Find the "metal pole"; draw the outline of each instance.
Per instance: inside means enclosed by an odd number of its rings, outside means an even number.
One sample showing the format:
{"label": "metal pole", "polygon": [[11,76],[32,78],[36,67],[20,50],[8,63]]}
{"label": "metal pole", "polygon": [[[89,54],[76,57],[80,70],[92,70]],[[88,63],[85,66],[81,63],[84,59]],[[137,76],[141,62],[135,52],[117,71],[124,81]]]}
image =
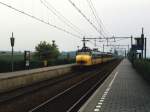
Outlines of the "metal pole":
{"label": "metal pole", "polygon": [[107,39],[107,47],[108,45],[108,37]]}
{"label": "metal pole", "polygon": [[79,46],[77,46],[78,52],[79,50]]}
{"label": "metal pole", "polygon": [[95,48],[97,46],[96,43],[96,38],[95,41]]}
{"label": "metal pole", "polygon": [[83,47],[87,46],[85,44],[85,36],[83,39]]}
{"label": "metal pole", "polygon": [[103,53],[104,51],[104,43],[103,45]]}
{"label": "metal pole", "polygon": [[52,40],[52,46],[55,47],[55,40]]}
{"label": "metal pole", "polygon": [[145,38],[145,60],[146,58],[146,51],[147,53],[146,49],[147,51],[146,45],[147,47],[147,38]]}
{"label": "metal pole", "polygon": [[126,48],[125,51],[125,59],[127,57],[126,52]]}
{"label": "metal pole", "polygon": [[141,36],[142,42],[142,60],[143,58],[143,52],[144,48],[143,50],[144,46],[144,28],[142,28],[142,32]]}
{"label": "metal pole", "polygon": [[12,37],[10,39],[12,49],[11,58],[11,69],[13,73],[14,69],[14,62],[13,58],[14,54],[14,48],[13,50],[15,39],[13,36],[13,31],[12,33]]}
{"label": "metal pole", "polygon": [[11,59],[11,63],[12,73],[14,70],[14,64],[13,57],[14,53],[13,46],[12,47],[12,54]]}
{"label": "metal pole", "polygon": [[133,41],[133,36],[131,36],[131,47],[132,49]]}

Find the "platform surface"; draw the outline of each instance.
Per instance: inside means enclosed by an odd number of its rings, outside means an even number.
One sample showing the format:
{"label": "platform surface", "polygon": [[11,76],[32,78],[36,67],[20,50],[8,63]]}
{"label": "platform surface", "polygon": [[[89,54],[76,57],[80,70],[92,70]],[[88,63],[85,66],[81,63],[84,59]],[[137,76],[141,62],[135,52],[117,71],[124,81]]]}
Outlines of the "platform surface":
{"label": "platform surface", "polygon": [[89,99],[80,109],[79,112],[150,112],[150,84],[147,83],[132,67],[130,62],[126,59],[124,59],[120,64],[113,72],[105,81],[96,91]]}

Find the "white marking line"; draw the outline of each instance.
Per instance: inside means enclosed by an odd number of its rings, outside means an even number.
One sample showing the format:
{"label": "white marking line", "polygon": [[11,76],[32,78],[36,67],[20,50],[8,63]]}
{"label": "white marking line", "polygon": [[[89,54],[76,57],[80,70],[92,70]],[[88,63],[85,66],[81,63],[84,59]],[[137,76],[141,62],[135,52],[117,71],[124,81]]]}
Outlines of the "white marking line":
{"label": "white marking line", "polygon": [[107,94],[105,92],[103,95],[107,96]]}
{"label": "white marking line", "polygon": [[106,91],[109,91],[111,89],[107,88]]}
{"label": "white marking line", "polygon": [[105,101],[101,99],[100,102],[101,102]]}
{"label": "white marking line", "polygon": [[101,97],[105,99],[106,96],[103,96]]}
{"label": "white marking line", "polygon": [[95,106],[98,108],[101,108],[101,106],[99,105]]}
{"label": "white marking line", "polygon": [[106,98],[103,97],[100,99],[104,100]]}
{"label": "white marking line", "polygon": [[102,98],[103,97],[106,97],[107,95],[108,94],[103,94]]}
{"label": "white marking line", "polygon": [[94,110],[96,112],[100,111],[100,109],[102,106],[103,102],[105,99],[105,98],[107,95],[109,91],[110,90],[113,83],[118,73],[119,72],[116,72],[112,80],[105,91],[98,103],[98,104]]}
{"label": "white marking line", "polygon": [[107,91],[103,92],[106,94],[109,92]]}
{"label": "white marking line", "polygon": [[98,112],[100,110],[98,109],[94,109],[95,112]]}
{"label": "white marking line", "polygon": [[98,104],[101,105],[103,104],[99,102]]}

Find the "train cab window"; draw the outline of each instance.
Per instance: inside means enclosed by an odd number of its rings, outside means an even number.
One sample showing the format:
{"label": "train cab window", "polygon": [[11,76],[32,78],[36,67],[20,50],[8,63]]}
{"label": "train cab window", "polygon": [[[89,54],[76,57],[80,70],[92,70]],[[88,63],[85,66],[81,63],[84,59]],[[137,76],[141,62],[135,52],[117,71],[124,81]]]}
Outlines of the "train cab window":
{"label": "train cab window", "polygon": [[89,52],[77,52],[77,55],[91,55],[91,53]]}
{"label": "train cab window", "polygon": [[102,56],[100,52],[93,52],[92,55],[93,58],[101,58]]}
{"label": "train cab window", "polygon": [[77,55],[81,55],[86,54],[87,55],[91,55],[91,49],[90,49],[87,47],[83,47],[83,48],[77,51]]}

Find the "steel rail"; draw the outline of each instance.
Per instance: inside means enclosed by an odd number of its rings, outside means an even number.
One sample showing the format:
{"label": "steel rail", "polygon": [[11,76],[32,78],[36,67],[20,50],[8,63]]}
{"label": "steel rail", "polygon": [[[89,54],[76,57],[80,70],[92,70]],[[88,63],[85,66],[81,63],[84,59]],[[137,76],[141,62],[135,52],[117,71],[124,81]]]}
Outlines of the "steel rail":
{"label": "steel rail", "polygon": [[[67,110],[67,112],[71,112],[84,98],[98,86],[108,75],[107,73],[106,76],[105,74],[100,81],[99,81],[86,92],[76,103]],[[108,73],[110,72],[106,72]]]}
{"label": "steel rail", "polygon": [[[69,112],[73,109],[74,109],[75,106],[79,103],[80,103],[80,101],[84,99],[94,88],[108,76],[108,72],[109,73],[111,72],[109,71],[106,73],[104,73],[107,67],[105,66],[101,71],[97,71],[94,73],[93,74],[95,75],[89,76],[89,77],[85,79],[80,81],[80,82],[75,84],[67,89],[60,93],[59,93],[53,97],[49,99],[37,106],[28,111],[29,112],[35,112],[39,110],[40,108],[44,108],[42,107],[49,103],[58,98],[62,95],[63,95],[69,91],[70,90],[74,90],[72,89],[80,85],[85,82],[87,82],[87,81],[92,79],[96,77],[97,76],[99,75],[97,74],[103,73],[104,76],[103,77],[100,81],[97,81],[99,82],[95,84],[92,88],[90,86],[90,90],[87,90],[89,91],[85,93],[74,105],[69,108],[67,112]],[[112,70],[115,66],[115,65],[110,69]]]}
{"label": "steel rail", "polygon": [[[67,111],[68,112],[72,112],[75,107],[89,95],[92,91],[96,89],[96,87],[100,85],[107,77],[110,73],[111,71],[112,70],[108,71],[106,71],[108,72],[104,74],[106,75],[103,75],[101,79],[95,84],[93,84],[95,85],[91,87],[76,103],[74,103],[74,105],[70,107]],[[117,65],[112,65],[114,66],[110,69],[112,69]],[[104,72],[104,68],[103,71],[100,72]]]}
{"label": "steel rail", "polygon": [[91,75],[93,76],[90,76],[86,79],[82,80],[78,83],[75,84],[67,89],[60,93],[59,93],[53,97],[44,102],[32,109],[27,112],[33,112],[37,110],[48,103],[60,96],[72,89],[86,81],[92,78],[93,77],[95,77],[95,75]]}
{"label": "steel rail", "polygon": [[[6,102],[14,99],[18,97],[20,97],[24,95],[29,94],[33,92],[37,91],[43,88],[47,87],[51,85],[57,84],[58,82],[62,82],[68,80],[68,79],[72,79],[72,78],[76,77],[76,74],[81,73],[83,72],[74,72],[72,73],[70,74],[72,75],[61,76],[63,77],[58,77],[58,79],[54,79],[56,78],[53,79],[55,80],[49,79],[44,81],[38,82],[40,83],[36,83],[32,85],[16,89],[17,90],[8,91],[10,92],[0,94],[1,98],[0,96],[0,103]],[[49,81],[51,80],[51,82]],[[38,87],[37,85],[38,84]],[[15,93],[17,94],[14,94]]]}

